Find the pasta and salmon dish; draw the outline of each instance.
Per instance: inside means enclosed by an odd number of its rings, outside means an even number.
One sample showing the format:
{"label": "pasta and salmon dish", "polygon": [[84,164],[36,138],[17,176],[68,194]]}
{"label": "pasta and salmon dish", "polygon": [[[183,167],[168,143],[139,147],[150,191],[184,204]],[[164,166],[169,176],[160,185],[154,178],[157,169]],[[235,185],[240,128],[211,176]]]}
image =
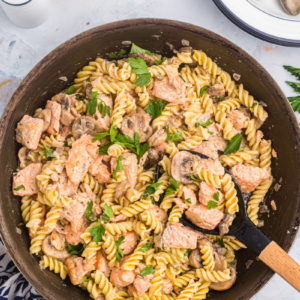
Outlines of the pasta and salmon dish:
{"label": "pasta and salmon dish", "polygon": [[[128,299],[197,300],[206,298],[210,290],[224,291],[232,287],[237,278],[235,252],[247,246],[228,234],[239,208],[236,186],[231,176],[225,170],[229,171],[247,197],[247,213],[254,225],[263,226],[259,213],[265,197],[272,184],[271,157],[277,157],[270,140],[265,138],[261,128],[268,116],[263,102],[255,100],[239,81],[240,75],[227,73],[202,51],[192,49],[187,41],[182,41],[183,47],[173,51],[176,55],[168,58],[151,52],[132,43],[130,49],[108,54],[106,60],[98,57],[78,72],[72,86],[48,100],[43,108],[37,109],[33,116],[24,115],[16,127],[16,141],[22,145],[18,153],[19,165],[13,177],[13,194],[20,197],[23,222],[28,229],[30,240],[30,253],[39,257],[41,273],[47,268],[87,291],[91,298],[98,300]],[[181,220],[183,216],[200,228],[209,230],[218,229],[219,235],[204,234],[182,224]]]}

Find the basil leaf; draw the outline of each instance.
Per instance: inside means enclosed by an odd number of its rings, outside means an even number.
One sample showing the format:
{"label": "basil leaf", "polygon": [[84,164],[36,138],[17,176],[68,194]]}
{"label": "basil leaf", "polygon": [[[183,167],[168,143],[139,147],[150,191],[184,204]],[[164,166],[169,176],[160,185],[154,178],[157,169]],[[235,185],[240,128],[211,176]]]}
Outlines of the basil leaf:
{"label": "basil leaf", "polygon": [[75,97],[76,100],[80,100],[80,101],[84,100],[84,97],[82,95],[78,94],[76,94]]}
{"label": "basil leaf", "polygon": [[91,101],[86,104],[86,107],[90,114],[93,115],[96,113],[97,107],[97,101],[98,91],[92,91],[92,97]]}
{"label": "basil leaf", "polygon": [[74,246],[75,245],[68,244],[70,243],[64,242],[67,244],[68,248],[68,253],[71,254],[77,255],[80,256],[84,250],[84,248],[83,244],[79,244]]}
{"label": "basil leaf", "polygon": [[209,210],[212,208],[216,208],[218,206],[218,202],[212,200],[208,201],[208,202],[207,206]]}
{"label": "basil leaf", "polygon": [[178,142],[182,140],[183,138],[183,136],[181,132],[177,131],[173,134],[171,132],[169,128],[169,124],[167,127],[167,141],[169,145],[172,142]]}
{"label": "basil leaf", "polygon": [[112,175],[113,179],[117,181],[117,180],[116,176],[119,171],[124,170],[123,166],[121,162],[122,160],[123,162],[124,158],[122,155],[120,155],[117,160],[117,166],[115,170],[113,171]]}
{"label": "basil leaf", "polygon": [[200,93],[201,97],[203,97],[209,88],[209,87],[210,86],[206,85],[201,88]]}
{"label": "basil leaf", "polygon": [[98,244],[102,239],[103,235],[104,237],[105,231],[106,231],[104,226],[101,224],[97,225],[97,223],[94,227],[90,228],[91,235],[96,243],[98,246]]}
{"label": "basil leaf", "polygon": [[141,247],[140,252],[145,253],[149,250],[151,249],[152,245],[151,243],[147,243]]}
{"label": "basil leaf", "polygon": [[162,182],[156,182],[158,183],[154,183],[147,187],[145,191],[142,195],[142,198],[145,199],[150,195],[154,194],[162,184]]}
{"label": "basil leaf", "polygon": [[104,212],[105,216],[102,218],[104,219],[104,217],[106,217],[108,218],[105,218],[105,221],[109,221],[111,217],[112,219],[114,215],[113,216],[113,211],[111,207],[106,204],[108,203],[105,203],[104,206]]}
{"label": "basil leaf", "polygon": [[139,87],[147,86],[150,83],[151,79],[151,73],[149,72],[147,73],[139,74],[137,78],[137,79],[134,84]]}
{"label": "basil leaf", "polygon": [[298,68],[297,68],[290,66],[284,65],[283,67],[289,72],[300,80],[300,69]]}
{"label": "basil leaf", "polygon": [[224,152],[225,155],[237,152],[240,147],[242,139],[242,137],[239,133],[233,137],[230,141],[229,145],[227,147]]}
{"label": "basil leaf", "polygon": [[153,120],[162,115],[162,111],[163,111],[165,107],[165,103],[161,100],[155,101],[151,99],[149,99],[149,103],[150,102],[147,108],[146,107],[146,112],[151,115]]}
{"label": "basil leaf", "polygon": [[99,148],[99,153],[101,154],[108,155],[108,151],[107,153],[109,147],[114,143],[108,143],[108,144]]}
{"label": "basil leaf", "polygon": [[51,160],[52,158],[52,153],[56,150],[47,147],[45,143],[43,141],[42,143],[45,149],[45,155],[47,160]]}
{"label": "basil leaf", "polygon": [[16,191],[18,191],[22,189],[25,189],[25,186],[23,184],[13,189]]}
{"label": "basil leaf", "polygon": [[285,82],[290,85],[297,93],[300,93],[300,83],[293,82],[287,81]]}
{"label": "basil leaf", "polygon": [[295,96],[297,97],[289,97],[287,98],[291,104],[292,107],[295,112],[299,112],[300,114],[300,96]]}
{"label": "basil leaf", "polygon": [[147,266],[142,269],[139,275],[143,277],[147,275],[149,275],[153,273],[154,273],[154,269],[152,265],[148,266]]}
{"label": "basil leaf", "polygon": [[93,205],[93,201],[89,201],[91,202],[88,202],[87,207],[85,212],[85,216],[88,221],[92,222],[94,221],[89,218],[91,217],[95,214],[92,212]]}
{"label": "basil leaf", "polygon": [[216,242],[223,248],[226,248],[224,244],[224,242],[222,238],[218,238]]}
{"label": "basil leaf", "polygon": [[117,54],[118,53],[111,53],[107,55],[109,56],[107,57],[111,58],[115,58]]}
{"label": "basil leaf", "polygon": [[219,202],[220,198],[219,200],[219,194],[220,196],[219,192],[213,194],[213,199]]}
{"label": "basil leaf", "polygon": [[203,180],[196,178],[192,173],[190,176],[191,179],[198,182],[202,182]]}
{"label": "basil leaf", "polygon": [[205,127],[212,125],[210,124],[214,124],[209,120],[206,121],[202,123],[196,123],[195,126],[197,128],[200,126],[204,128],[207,128]]}
{"label": "basil leaf", "polygon": [[184,252],[184,256],[189,256],[192,251],[192,249],[186,249],[185,254]]}
{"label": "basil leaf", "polygon": [[117,248],[116,257],[118,262],[120,262],[121,258],[122,257],[124,256],[123,251],[124,250],[119,248],[119,247],[125,238],[126,237],[122,236],[117,240],[119,241],[115,241],[116,246]]}
{"label": "basil leaf", "polygon": [[93,137],[92,142],[94,142],[103,138],[104,138],[104,137],[109,135],[109,132],[104,132],[100,133],[97,133],[93,134],[94,139]]}
{"label": "basil leaf", "polygon": [[189,199],[184,199],[185,202],[191,204],[192,203],[191,198],[187,198]]}
{"label": "basil leaf", "polygon": [[72,94],[75,92],[75,88],[73,84],[72,86],[69,87],[66,92],[67,95]]}
{"label": "basil leaf", "polygon": [[151,56],[153,56],[153,54],[149,51],[139,47],[133,43],[132,42],[131,51],[130,49],[130,54],[135,53],[142,53],[147,54]]}
{"label": "basil leaf", "polygon": [[166,59],[166,57],[165,57],[161,60],[155,60],[155,64],[157,65],[161,65]]}

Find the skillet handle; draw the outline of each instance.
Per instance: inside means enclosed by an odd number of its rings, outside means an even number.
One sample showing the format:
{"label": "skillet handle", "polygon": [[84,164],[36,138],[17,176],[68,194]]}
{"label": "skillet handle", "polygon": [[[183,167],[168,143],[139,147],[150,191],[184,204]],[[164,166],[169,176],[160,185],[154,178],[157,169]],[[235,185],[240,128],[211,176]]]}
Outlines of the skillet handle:
{"label": "skillet handle", "polygon": [[288,282],[296,289],[300,292],[300,265],[294,260],[276,243],[273,241],[260,253],[259,258],[275,272],[285,279]]}

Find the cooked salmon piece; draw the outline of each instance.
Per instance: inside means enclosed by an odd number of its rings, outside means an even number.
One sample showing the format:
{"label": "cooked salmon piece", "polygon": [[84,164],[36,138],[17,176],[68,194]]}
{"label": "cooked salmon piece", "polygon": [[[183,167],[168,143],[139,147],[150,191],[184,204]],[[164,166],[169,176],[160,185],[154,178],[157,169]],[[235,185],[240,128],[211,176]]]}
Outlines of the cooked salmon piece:
{"label": "cooked salmon piece", "polygon": [[76,232],[73,231],[70,224],[68,224],[64,226],[64,230],[66,233],[66,240],[69,244],[73,245],[77,245],[80,243],[84,244],[84,240],[81,238],[81,234],[84,233],[84,232],[87,227],[86,223],[85,225]]}
{"label": "cooked salmon piece", "polygon": [[160,152],[164,154],[166,153],[166,148],[168,144],[166,142],[161,144],[160,145],[153,148],[154,150]]}
{"label": "cooked salmon piece", "polygon": [[59,135],[64,138],[66,138],[71,132],[71,128],[67,126],[63,126],[61,130],[59,131]]}
{"label": "cooked salmon piece", "polygon": [[229,111],[226,114],[229,119],[232,123],[235,129],[240,130],[246,126],[246,123],[249,119],[243,112],[237,109]]}
{"label": "cooked salmon piece", "polygon": [[[42,170],[42,164],[40,163],[33,163],[18,172],[13,178],[13,194],[19,196],[29,196],[38,193],[39,189],[38,189],[36,176],[40,174]],[[14,190],[18,188],[23,185],[25,187],[17,190]]]}
{"label": "cooked salmon piece", "polygon": [[217,97],[224,97],[225,95],[225,88],[223,84],[218,83],[208,88],[207,93],[212,96]]}
{"label": "cooked salmon piece", "polygon": [[163,128],[156,130],[147,141],[150,147],[157,147],[161,145],[162,144],[166,143],[167,137],[167,133],[165,129]]}
{"label": "cooked salmon piece", "polygon": [[119,288],[128,286],[129,285],[133,282],[135,278],[135,274],[134,271],[128,271],[120,269],[116,267],[114,267],[111,272],[110,277],[110,281],[115,287],[119,287]]}
{"label": "cooked salmon piece", "polygon": [[175,224],[168,223],[167,226],[162,235],[159,235],[154,238],[154,241],[157,247],[161,247],[164,245],[165,247],[176,248],[180,248],[195,249],[197,245],[197,239],[199,238],[203,238],[204,236],[203,234],[183,225],[179,223],[175,223]]}
{"label": "cooked salmon piece", "polygon": [[110,222],[119,222],[124,221],[128,218],[124,215],[122,214],[118,214],[120,215],[114,217],[110,219]]}
{"label": "cooked salmon piece", "polygon": [[132,252],[135,248],[137,244],[138,237],[136,233],[133,231],[128,231],[130,232],[115,235],[115,239],[116,241],[122,236],[126,238],[124,239],[119,247],[121,249],[123,249],[123,254],[126,255]]}
{"label": "cooked salmon piece", "polygon": [[197,163],[198,163],[198,167],[199,166],[205,170],[206,170],[216,175],[221,176],[225,174],[225,170],[224,168],[218,160],[202,159],[200,158]]}
{"label": "cooked salmon piece", "polygon": [[156,97],[164,100],[170,102],[180,104],[184,106],[187,104],[186,92],[186,88],[185,83],[175,72],[171,66],[166,66],[167,70],[167,73],[168,77],[164,76],[162,80],[155,78],[154,81],[154,86],[152,91],[152,95]]}
{"label": "cooked salmon piece", "polygon": [[73,196],[76,192],[78,188],[78,183],[72,183],[69,178],[68,178],[65,170],[63,170],[63,172],[58,175],[58,181],[53,183],[57,185],[57,189],[59,193],[59,194],[65,197]]}
{"label": "cooked salmon piece", "polygon": [[161,293],[164,294],[170,294],[173,290],[173,283],[171,279],[169,278],[165,278],[164,280],[163,278],[162,287]]}
{"label": "cooked salmon piece", "polygon": [[270,173],[268,172],[266,168],[262,168],[249,166],[246,166],[242,164],[238,164],[236,165],[230,169],[230,173],[233,175],[240,187],[243,193],[249,193],[255,190],[258,185],[263,181],[269,178],[270,177]]}
{"label": "cooked salmon piece", "polygon": [[16,141],[24,146],[29,149],[36,150],[43,131],[44,122],[42,119],[36,118],[26,115],[25,114],[18,124],[16,130]]}
{"label": "cooked salmon piece", "polygon": [[218,150],[224,152],[228,145],[228,141],[223,138],[223,137],[212,135],[209,139],[208,141],[212,143]]}
{"label": "cooked salmon piece", "polygon": [[65,208],[64,209],[61,213],[61,217],[66,219],[70,222],[72,231],[77,232],[84,226],[85,222],[85,213],[87,205],[87,201],[88,203],[90,201],[85,193],[78,193],[73,196],[72,195],[72,200],[69,206]]}
{"label": "cooked salmon piece", "polygon": [[107,163],[103,163],[103,161],[107,160],[107,155],[99,155],[91,164],[88,169],[89,173],[96,177],[99,183],[107,183],[111,182],[112,179],[111,174],[108,169]]}
{"label": "cooked salmon piece", "polygon": [[189,208],[185,213],[188,219],[190,219],[193,223],[199,227],[210,230],[214,229],[220,222],[223,219],[224,215],[220,210],[216,209],[208,209],[206,205],[201,204]]}
{"label": "cooked salmon piece", "polygon": [[172,199],[181,210],[188,209],[189,207],[197,204],[197,198],[195,192],[191,189],[187,187],[183,187],[183,199],[177,198]]}
{"label": "cooked salmon piece", "polygon": [[67,174],[70,179],[73,183],[79,183],[87,172],[90,165],[93,159],[87,151],[87,146],[92,145],[97,148],[97,145],[92,143],[93,136],[84,135],[74,142],[69,152],[69,156],[66,162],[66,168]]}
{"label": "cooked salmon piece", "polygon": [[61,106],[59,103],[52,101],[47,101],[46,109],[49,109],[51,112],[51,119],[50,124],[47,130],[48,133],[53,135],[57,135],[59,133],[59,129],[61,112]]}
{"label": "cooked salmon piece", "polygon": [[96,269],[102,272],[107,277],[109,277],[111,271],[108,265],[108,262],[104,255],[103,255],[101,250],[98,250],[96,256]]}
{"label": "cooked salmon piece", "polygon": [[162,209],[156,205],[154,205],[154,207],[150,209],[146,210],[148,211],[157,219],[161,222],[164,223],[167,221],[168,217],[167,213]]}
{"label": "cooked salmon piece", "polygon": [[137,275],[133,283],[133,286],[134,288],[137,292],[140,297],[146,292],[147,292],[151,285],[151,280],[152,280],[154,276],[155,275],[151,274],[144,276],[139,276],[140,272],[146,267],[146,265],[142,263],[139,263],[134,271]]}
{"label": "cooked salmon piece", "polygon": [[[112,116],[113,106],[113,102],[112,98],[105,94],[102,94],[98,95],[98,103],[96,112],[93,117],[98,121],[99,125],[100,128],[101,126],[102,131],[108,131],[110,126],[110,116]],[[105,105],[110,107],[110,115],[107,114],[103,117],[105,109]],[[102,107],[102,114],[99,110],[99,106]]]}
{"label": "cooked salmon piece", "polygon": [[192,150],[199,153],[203,154],[215,160],[216,159],[218,158],[218,150],[216,146],[212,143],[208,141],[205,141],[200,144],[200,145],[193,149]]}
{"label": "cooked salmon piece", "polygon": [[256,132],[256,145],[259,145],[260,144],[261,140],[263,137],[263,132],[259,130]]}
{"label": "cooked salmon piece", "polygon": [[210,200],[215,201],[213,197],[213,196],[215,193],[219,193],[219,197],[220,203],[223,198],[223,196],[224,196],[222,192],[217,190],[214,186],[210,185],[205,182],[201,182],[199,185],[199,202],[202,204],[207,206],[207,204]]}
{"label": "cooked salmon piece", "polygon": [[212,136],[220,136],[220,137],[222,136],[222,132],[223,128],[219,125],[221,124],[216,123],[212,123],[212,124],[206,127],[208,131],[209,132],[210,132]]}
{"label": "cooked salmon piece", "polygon": [[193,172],[193,167],[195,163],[195,156],[189,152],[185,151],[180,151],[173,157],[172,162],[171,168],[172,174],[172,176],[175,180],[184,184],[188,184],[193,183],[193,181],[190,177]]}
{"label": "cooked salmon piece", "polygon": [[[89,199],[89,200],[93,201],[93,205],[92,212],[97,215],[100,215],[102,212],[102,210],[100,206],[97,202],[98,198],[96,194],[93,191],[89,185],[85,183],[83,183],[82,182],[81,187],[86,194]],[[92,218],[93,220],[93,217]]]}

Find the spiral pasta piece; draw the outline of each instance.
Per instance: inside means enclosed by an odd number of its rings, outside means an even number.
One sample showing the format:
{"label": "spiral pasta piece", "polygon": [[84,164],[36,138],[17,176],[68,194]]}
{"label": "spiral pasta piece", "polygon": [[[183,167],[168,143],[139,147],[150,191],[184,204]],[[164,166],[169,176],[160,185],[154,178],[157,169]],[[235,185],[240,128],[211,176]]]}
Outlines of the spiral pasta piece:
{"label": "spiral pasta piece", "polygon": [[22,218],[25,223],[27,223],[29,221],[30,215],[31,204],[34,202],[32,197],[30,196],[24,196],[21,201],[22,205],[21,206]]}
{"label": "spiral pasta piece", "polygon": [[240,108],[240,102],[235,98],[229,98],[227,99],[219,102],[217,109],[224,112],[228,112],[232,110]]}
{"label": "spiral pasta piece", "polygon": [[44,227],[50,232],[54,230],[56,226],[58,221],[61,217],[60,213],[61,213],[62,209],[63,211],[62,207],[52,207],[48,213],[47,212],[46,218],[44,223]]}
{"label": "spiral pasta piece", "polygon": [[145,200],[140,200],[135,202],[127,207],[126,207],[121,210],[121,214],[126,215],[124,216],[131,217],[137,215],[143,211],[144,211],[153,207],[153,204],[152,204],[150,199],[143,199]]}
{"label": "spiral pasta piece", "polygon": [[168,219],[172,224],[180,222],[179,221],[179,220],[181,217],[183,213],[183,212],[176,204],[172,209],[171,211]]}
{"label": "spiral pasta piece", "polygon": [[119,264],[116,257],[117,249],[114,239],[114,238],[111,234],[107,233],[106,232],[103,238],[104,242],[102,246],[105,253],[106,253],[106,257],[108,260],[109,261],[108,264],[110,268],[114,267],[119,265]]}
{"label": "spiral pasta piece", "polygon": [[196,270],[192,270],[180,276],[176,277],[175,282],[174,280],[174,285],[177,287],[182,289],[183,287],[187,286],[190,281],[192,280],[196,280],[198,277],[196,273]]}
{"label": "spiral pasta piece", "polygon": [[151,281],[151,285],[148,293],[150,298],[161,296],[162,293],[161,293],[163,281],[163,274],[165,270],[165,266],[161,266],[157,265],[153,274],[154,276],[152,280]]}
{"label": "spiral pasta piece", "polygon": [[124,150],[123,146],[122,146],[118,144],[114,144],[112,145],[108,148],[107,152],[109,156],[118,157],[122,154]]}
{"label": "spiral pasta piece", "polygon": [[198,63],[201,66],[210,74],[213,76],[211,77],[216,77],[221,74],[221,68],[217,66],[217,64],[203,52],[198,50],[193,50],[193,57]]}
{"label": "spiral pasta piece", "polygon": [[63,262],[53,258],[46,256],[48,255],[43,255],[40,261],[40,265],[47,268],[55,273],[59,274],[60,276],[63,280],[67,277],[68,273],[67,267],[65,266]]}
{"label": "spiral pasta piece", "polygon": [[216,271],[206,270],[203,268],[201,268],[196,270],[196,273],[198,277],[201,281],[214,282],[222,282],[227,281],[231,278],[229,269],[227,269],[223,271]]}
{"label": "spiral pasta piece", "polygon": [[202,261],[203,267],[205,270],[214,270],[215,265],[215,261],[213,255],[213,250],[209,244],[208,243],[201,247],[200,251],[202,255],[201,257]]}
{"label": "spiral pasta piece", "polygon": [[200,282],[195,282],[192,280],[184,290],[180,292],[179,296],[178,294],[177,300],[185,300],[192,299],[194,296],[200,285]]}
{"label": "spiral pasta piece", "polygon": [[199,300],[206,299],[207,293],[209,292],[209,288],[210,282],[204,281],[205,282],[201,282],[201,284],[198,288],[197,292],[194,295],[192,299],[193,300]]}
{"label": "spiral pasta piece", "polygon": [[95,241],[91,241],[91,242],[87,244],[81,256],[86,258],[87,259],[91,259],[91,258],[96,256],[98,250],[99,251],[101,248],[101,244],[103,243],[99,242],[98,245]]}
{"label": "spiral pasta piece", "polygon": [[174,115],[174,113],[178,112],[179,108],[179,105],[172,103],[170,103],[166,105],[160,116],[153,120],[152,125],[152,126],[155,131],[166,126],[168,123],[168,119]]}
{"label": "spiral pasta piece", "polygon": [[106,223],[104,226],[107,232],[108,232],[112,235],[114,235],[128,232],[133,230],[133,223],[130,221],[125,221],[127,222],[111,223]]}
{"label": "spiral pasta piece", "polygon": [[215,118],[218,123],[220,123],[221,126],[223,130],[223,135],[225,139],[230,140],[234,137],[236,133],[231,122],[227,117],[225,112],[221,111],[217,111],[215,115]]}
{"label": "spiral pasta piece", "polygon": [[230,75],[226,72],[222,70],[220,75],[218,76],[217,81],[218,82],[222,83],[224,86],[225,90],[228,94],[230,97],[235,91],[235,83],[232,79]]}
{"label": "spiral pasta piece", "polygon": [[272,151],[271,147],[271,143],[270,139],[269,141],[263,139],[260,144],[259,147],[259,151],[260,155],[259,160],[259,167],[261,168],[265,168],[269,171],[267,172],[271,172],[271,157],[272,159],[271,151]]}
{"label": "spiral pasta piece", "polygon": [[154,230],[154,233],[157,234],[161,233],[163,230],[163,226],[161,222],[150,212],[147,210],[140,214],[140,220],[146,224],[149,227],[153,230]]}
{"label": "spiral pasta piece", "polygon": [[153,167],[148,170],[144,172],[142,172],[138,178],[138,182],[142,184],[143,185],[147,183],[152,183],[154,179],[155,175],[155,167]]}
{"label": "spiral pasta piece", "polygon": [[254,157],[255,156],[259,154],[260,153],[256,150],[248,150],[243,151],[238,151],[233,154],[225,155],[221,155],[219,158],[219,159],[223,166],[227,166],[232,167],[237,164],[239,163],[243,163],[243,162],[252,160]]}
{"label": "spiral pasta piece", "polygon": [[117,294],[113,286],[107,278],[101,271],[97,270],[95,271],[97,272],[92,273],[91,276],[94,280],[103,294],[104,294],[107,299],[117,299]]}
{"label": "spiral pasta piece", "polygon": [[171,159],[175,158],[174,157],[179,151],[177,147],[173,141],[172,143],[168,144],[166,148],[166,152],[169,154],[169,158]]}
{"label": "spiral pasta piece", "polygon": [[251,120],[247,122],[245,133],[247,137],[248,143],[249,141],[249,146],[252,147],[253,150],[256,150],[258,147],[259,146],[257,138],[257,134],[255,125],[255,121],[256,120],[252,119]]}
{"label": "spiral pasta piece", "polygon": [[165,155],[161,161],[159,163],[160,166],[162,166],[164,172],[166,172],[170,177],[171,175],[171,160]]}
{"label": "spiral pasta piece", "polygon": [[220,188],[221,186],[221,180],[219,176],[214,174],[213,173],[202,168],[200,165],[196,164],[193,169],[193,174],[199,179],[204,181],[208,184],[213,186],[217,188]]}
{"label": "spiral pasta piece", "polygon": [[232,178],[229,174],[225,174],[222,180],[222,189],[224,193],[225,203],[225,213],[228,213],[233,214],[239,211],[238,201],[237,194],[237,190],[236,192],[234,181],[233,183]]}
{"label": "spiral pasta piece", "polygon": [[176,193],[171,193],[173,194],[170,194],[166,196],[165,195],[160,205],[160,209],[161,207],[164,211],[168,211],[171,208],[173,204],[173,200],[176,196]]}
{"label": "spiral pasta piece", "polygon": [[27,229],[28,227],[32,235],[34,235],[40,226],[42,220],[45,215],[45,207],[38,201],[33,201],[31,204],[30,208],[29,219],[28,223],[26,225]]}

